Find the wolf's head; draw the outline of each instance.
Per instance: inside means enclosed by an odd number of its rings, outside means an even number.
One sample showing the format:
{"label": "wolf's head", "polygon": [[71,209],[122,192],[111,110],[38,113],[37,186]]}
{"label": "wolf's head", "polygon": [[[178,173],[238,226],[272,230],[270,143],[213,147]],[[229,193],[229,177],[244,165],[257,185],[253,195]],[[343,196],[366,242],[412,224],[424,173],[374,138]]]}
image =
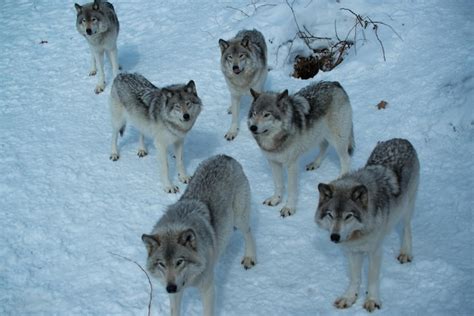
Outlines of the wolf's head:
{"label": "wolf's head", "polygon": [[185,85],[175,85],[164,88],[161,91],[166,100],[162,114],[163,118],[168,122],[172,124],[177,128],[183,131],[187,131],[192,128],[201,110],[202,102],[198,96],[195,84],[193,80],[191,80]]}
{"label": "wolf's head", "polygon": [[237,39],[229,41],[226,41],[222,39],[219,39],[219,44],[221,51],[221,65],[227,74],[237,76],[249,69],[254,69],[255,65],[255,55],[253,51],[252,44],[248,36],[245,36],[241,39]]}
{"label": "wolf's head", "polygon": [[197,249],[198,245],[197,237],[195,231],[190,228],[186,229],[176,230],[171,229],[154,235],[149,235],[143,234],[142,239],[148,251],[148,255],[146,267],[152,276],[160,280],[166,287],[168,293],[177,293],[189,283],[192,283],[194,277],[198,276],[204,269],[205,263],[198,253]]}
{"label": "wolf's head", "polygon": [[369,193],[367,188],[363,185],[352,182],[346,183],[333,182],[329,184],[320,183],[318,186],[319,194],[319,204],[315,216],[315,220],[318,225],[329,232],[331,241],[336,243],[358,239],[363,233],[365,226],[368,213],[369,203]]}
{"label": "wolf's head", "polygon": [[84,36],[90,36],[107,31],[108,25],[105,15],[100,6],[100,0],[95,0],[93,3],[82,6],[76,3],[75,8],[77,13],[76,26],[77,30]]}
{"label": "wolf's head", "polygon": [[281,131],[284,127],[287,115],[285,100],[288,96],[288,90],[286,90],[281,93],[259,93],[251,89],[251,93],[253,97],[253,101],[250,108],[247,122],[249,130],[253,133],[254,137],[272,135]]}

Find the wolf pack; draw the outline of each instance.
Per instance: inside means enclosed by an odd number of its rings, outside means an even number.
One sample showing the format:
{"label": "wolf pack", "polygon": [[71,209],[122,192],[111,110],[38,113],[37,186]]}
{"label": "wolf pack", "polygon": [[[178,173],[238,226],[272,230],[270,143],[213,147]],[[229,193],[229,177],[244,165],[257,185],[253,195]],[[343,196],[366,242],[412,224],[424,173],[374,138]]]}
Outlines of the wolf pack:
{"label": "wolf pack", "polygon": [[[292,94],[287,90],[272,92],[264,90],[268,70],[266,38],[259,30],[239,30],[232,39],[217,41],[221,54],[220,66],[230,94],[230,106],[227,111],[232,117],[230,126],[224,136],[230,142],[238,137],[241,98],[247,94],[253,98],[247,117],[248,128],[271,168],[275,193],[262,202],[269,206],[278,206],[284,197],[285,168],[287,172],[287,198],[279,212],[282,217],[294,215],[297,208],[299,156],[319,146],[319,153],[305,170],[315,170],[320,166],[330,144],[340,159],[340,174],[334,181],[317,184],[319,197],[314,218],[316,225],[328,232],[328,240],[342,247],[348,259],[350,280],[346,291],[334,301],[334,307],[342,309],[349,308],[356,302],[360,291],[363,260],[368,257],[367,291],[363,307],[370,312],[382,307],[379,291],[383,239],[400,222],[402,226],[401,245],[397,259],[402,265],[413,260],[411,223],[419,181],[420,166],[416,150],[408,140],[397,138],[378,142],[362,169],[351,170],[351,156],[356,148],[349,96],[339,82],[315,82]],[[204,315],[215,315],[214,269],[235,227],[241,231],[245,240],[245,249],[241,264],[246,269],[252,268],[257,262],[255,239],[250,226],[251,204],[251,187],[241,164],[232,157],[223,154],[210,157],[200,163],[192,176],[187,172],[184,162],[184,139],[193,127],[202,109],[202,103],[193,79],[186,83],[173,83],[164,87],[158,87],[138,73],[120,73],[117,49],[119,22],[112,3],[96,0],[83,5],[75,4],[77,14],[76,29],[85,38],[91,49],[91,66],[89,74],[98,76],[95,94],[105,90],[104,54],[110,59],[114,78],[110,89],[109,104],[112,129],[110,160],[115,161],[120,158],[118,140],[129,123],[140,132],[137,155],[142,158],[148,154],[144,137],[151,137],[159,155],[160,177],[165,193],[178,193],[179,189],[169,172],[167,148],[173,146],[178,180],[188,185],[177,202],[168,206],[149,234],[141,236],[147,252],[146,269],[155,278],[161,282],[169,295],[171,315],[179,316],[183,290],[188,287],[195,287],[201,292]]]}

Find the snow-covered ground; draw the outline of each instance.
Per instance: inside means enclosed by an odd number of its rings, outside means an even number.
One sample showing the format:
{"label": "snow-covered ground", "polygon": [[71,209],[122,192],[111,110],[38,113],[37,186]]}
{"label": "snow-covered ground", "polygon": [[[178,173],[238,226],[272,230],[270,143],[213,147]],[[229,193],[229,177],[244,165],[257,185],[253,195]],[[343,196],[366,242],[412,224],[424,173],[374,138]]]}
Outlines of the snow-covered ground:
{"label": "snow-covered ground", "polygon": [[[109,159],[111,133],[107,101],[110,84],[100,96],[92,93],[97,79],[88,77],[89,50],[85,41],[75,30],[75,12],[72,1],[3,0],[0,4],[0,315],[120,315],[146,315],[150,285],[137,265],[110,254],[117,253],[145,265],[146,250],[139,236],[149,232],[166,207],[180,196],[165,194],[160,185],[156,150],[148,140],[150,155],[137,159],[138,132],[130,127],[120,141],[121,159],[113,164]],[[399,242],[397,232],[386,237],[381,277],[382,315],[474,315],[473,256],[474,58],[474,1],[461,1],[339,1],[307,0],[294,3],[297,18],[318,36],[334,37],[334,19],[341,35],[354,18],[338,8],[345,7],[391,25],[402,36],[402,41],[389,28],[379,28],[388,61],[384,62],[381,49],[371,30],[366,30],[367,42],[360,42],[340,66],[311,80],[337,80],[344,86],[352,102],[357,147],[352,162],[353,169],[363,165],[377,141],[399,136],[410,140],[417,149],[421,163],[421,183],[413,223],[414,262],[401,266],[396,260]],[[120,62],[124,71],[141,73],[159,86],[195,80],[204,108],[185,144],[185,162],[190,173],[206,157],[219,153],[232,155],[244,166],[253,190],[253,227],[257,241],[258,264],[247,272],[239,265],[243,249],[242,235],[235,233],[216,270],[217,315],[365,315],[362,296],[350,310],[338,311],[331,304],[348,283],[347,262],[340,249],[330,242],[327,234],[316,226],[313,219],[318,197],[317,184],[335,179],[339,171],[338,157],[332,149],[318,171],[308,173],[303,169],[315,151],[300,160],[298,212],[285,220],[279,217],[279,209],[260,204],[273,190],[270,168],[247,129],[245,119],[251,98],[244,98],[240,134],[232,143],[223,138],[231,120],[226,112],[230,99],[219,65],[218,38],[229,38],[242,28],[258,28],[267,38],[271,68],[266,88],[294,92],[310,82],[289,77],[288,45],[277,51],[278,45],[295,36],[296,28],[288,5],[283,1],[113,1],[121,24],[118,46]],[[170,306],[164,289],[154,281],[153,315],[168,315]],[[197,290],[187,290],[183,302],[183,315],[201,315],[202,307]],[[385,110],[377,110],[376,104],[383,99],[389,103]],[[111,82],[111,69],[107,61],[106,78]],[[365,291],[366,275],[364,271],[361,293]],[[295,43],[292,54],[303,47]]]}

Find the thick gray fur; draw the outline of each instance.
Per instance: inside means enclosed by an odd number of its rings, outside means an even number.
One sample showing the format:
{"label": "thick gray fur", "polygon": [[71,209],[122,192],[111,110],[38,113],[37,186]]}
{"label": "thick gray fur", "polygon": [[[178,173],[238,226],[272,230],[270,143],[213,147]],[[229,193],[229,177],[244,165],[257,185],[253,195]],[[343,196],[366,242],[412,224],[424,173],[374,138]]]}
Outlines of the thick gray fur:
{"label": "thick gray fur", "polygon": [[166,212],[154,227],[150,235],[144,234],[142,238],[148,251],[147,270],[164,284],[170,294],[171,308],[171,315],[179,315],[182,294],[185,287],[197,287],[202,294],[204,315],[214,315],[214,269],[219,257],[224,250],[233,231],[233,227],[237,227],[244,235],[245,241],[245,253],[242,263],[245,269],[251,268],[256,262],[255,242],[249,225],[250,217],[250,186],[241,166],[235,159],[224,155],[218,155],[203,161],[198,167],[186,190],[178,201],[167,208]]}
{"label": "thick gray fur", "polygon": [[178,175],[181,182],[187,183],[190,177],[186,173],[183,160],[183,152],[184,138],[193,126],[201,111],[202,103],[198,95],[194,81],[190,81],[186,84],[175,84],[159,89],[140,74],[120,74],[114,79],[109,100],[113,130],[111,154],[110,159],[114,161],[119,160],[119,154],[117,146],[118,135],[123,133],[127,120],[141,132],[138,156],[143,157],[147,155],[143,137],[146,135],[152,138],[157,149],[160,160],[161,174],[164,190],[169,193],[177,193],[179,188],[170,181],[167,154],[168,145],[174,145]]}
{"label": "thick gray fur", "polygon": [[237,33],[235,37],[227,41],[220,39],[219,44],[221,51],[221,69],[224,75],[231,97],[231,104],[228,110],[232,115],[231,127],[225,135],[225,138],[230,141],[234,139],[237,135],[239,130],[239,122],[241,97],[245,95],[249,95],[251,88],[257,91],[262,91],[265,83],[268,71],[267,66],[267,48],[263,34],[257,30],[242,30]]}
{"label": "thick gray fur", "polygon": [[318,168],[324,158],[329,143],[335,148],[341,162],[341,175],[350,170],[350,157],[355,147],[352,123],[352,111],[349,99],[341,85],[337,82],[318,82],[309,85],[293,95],[289,95],[287,90],[280,93],[270,92],[261,93],[251,90],[254,99],[249,112],[248,121],[248,126],[259,146],[271,165],[275,187],[274,195],[263,202],[271,207],[280,203],[283,192],[283,167],[288,167],[288,199],[286,205],[281,209],[280,213],[283,217],[291,215],[296,211],[297,195],[297,166],[298,159],[304,152],[319,145],[320,151],[314,161],[306,166],[306,170],[313,170]]}
{"label": "thick gray fur", "polygon": [[109,59],[111,63],[114,77],[119,73],[119,68],[117,48],[117,39],[119,32],[119,22],[113,6],[110,2],[95,0],[94,2],[88,3],[82,6],[76,3],[75,8],[77,13],[76,24],[76,29],[87,41],[91,50],[91,68],[89,74],[91,77],[98,72],[98,82],[94,91],[97,94],[103,91],[105,87],[104,62],[104,51],[108,54]]}
{"label": "thick gray fur", "polygon": [[412,256],[411,220],[414,209],[419,180],[420,166],[416,151],[409,141],[402,139],[392,139],[387,141],[379,143],[372,152],[365,167],[345,175],[327,184],[320,183],[318,187],[320,194],[319,203],[315,218],[318,225],[329,232],[332,241],[342,245],[346,251],[349,258],[351,279],[349,287],[343,295],[334,302],[335,306],[339,308],[346,308],[351,306],[357,298],[361,281],[361,269],[364,254],[368,254],[369,260],[368,287],[368,293],[363,307],[369,311],[381,308],[381,301],[379,295],[379,278],[383,239],[400,220],[403,225],[402,241],[398,259],[400,263],[411,262]]}

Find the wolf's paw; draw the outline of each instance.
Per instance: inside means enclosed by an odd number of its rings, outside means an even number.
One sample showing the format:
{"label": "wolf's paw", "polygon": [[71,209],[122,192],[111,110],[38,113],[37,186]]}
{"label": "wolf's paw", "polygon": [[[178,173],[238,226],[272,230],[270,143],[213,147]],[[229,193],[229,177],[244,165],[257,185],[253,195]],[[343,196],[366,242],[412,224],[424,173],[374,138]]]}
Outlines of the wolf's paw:
{"label": "wolf's paw", "polygon": [[227,114],[232,114],[232,106],[228,106],[230,107],[227,109]]}
{"label": "wolf's paw", "polygon": [[397,258],[398,260],[401,264],[407,263],[412,261],[413,257],[410,255],[402,253],[401,252]]}
{"label": "wolf's paw", "polygon": [[146,154],[148,154],[146,150],[142,149],[139,149],[137,153],[138,157],[142,158],[146,156],[148,155]]}
{"label": "wolf's paw", "polygon": [[99,83],[101,84],[97,84],[94,91],[97,94],[99,94],[104,91],[105,87],[105,83]]}
{"label": "wolf's paw", "polygon": [[369,312],[373,312],[376,309],[380,309],[381,307],[381,303],[380,301],[375,299],[371,299],[367,298],[364,303],[363,307]]}
{"label": "wolf's paw", "polygon": [[226,140],[230,141],[234,140],[237,136],[238,132],[238,129],[235,130],[231,129],[224,135],[226,136],[224,136]]}
{"label": "wolf's paw", "polygon": [[285,206],[280,210],[280,214],[282,218],[287,217],[293,215],[296,211],[296,209],[291,207]]}
{"label": "wolf's paw", "polygon": [[116,153],[112,153],[109,158],[109,159],[113,161],[117,161],[119,158],[119,154]]}
{"label": "wolf's paw", "polygon": [[92,69],[91,71],[90,69],[89,76],[95,76],[97,73],[96,69]]}
{"label": "wolf's paw", "polygon": [[355,295],[351,297],[340,297],[335,300],[334,305],[335,307],[339,309],[343,309],[351,307],[355,302],[357,298],[357,295]]}
{"label": "wolf's paw", "polygon": [[320,167],[320,163],[318,162],[315,162],[311,163],[307,165],[306,166],[306,171],[310,171],[318,169]]}
{"label": "wolf's paw", "polygon": [[256,263],[256,259],[252,257],[247,257],[247,256],[242,259],[241,263],[244,267],[247,270],[253,267]]}
{"label": "wolf's paw", "polygon": [[188,184],[192,177],[190,176],[178,174],[178,177],[181,182],[185,184]]}
{"label": "wolf's paw", "polygon": [[271,197],[264,200],[263,204],[266,205],[270,206],[274,206],[278,205],[281,201],[281,197],[279,195],[275,195]]}
{"label": "wolf's paw", "polygon": [[165,186],[164,191],[167,193],[178,193],[179,191],[179,190],[178,186],[172,185],[168,185],[170,186]]}

